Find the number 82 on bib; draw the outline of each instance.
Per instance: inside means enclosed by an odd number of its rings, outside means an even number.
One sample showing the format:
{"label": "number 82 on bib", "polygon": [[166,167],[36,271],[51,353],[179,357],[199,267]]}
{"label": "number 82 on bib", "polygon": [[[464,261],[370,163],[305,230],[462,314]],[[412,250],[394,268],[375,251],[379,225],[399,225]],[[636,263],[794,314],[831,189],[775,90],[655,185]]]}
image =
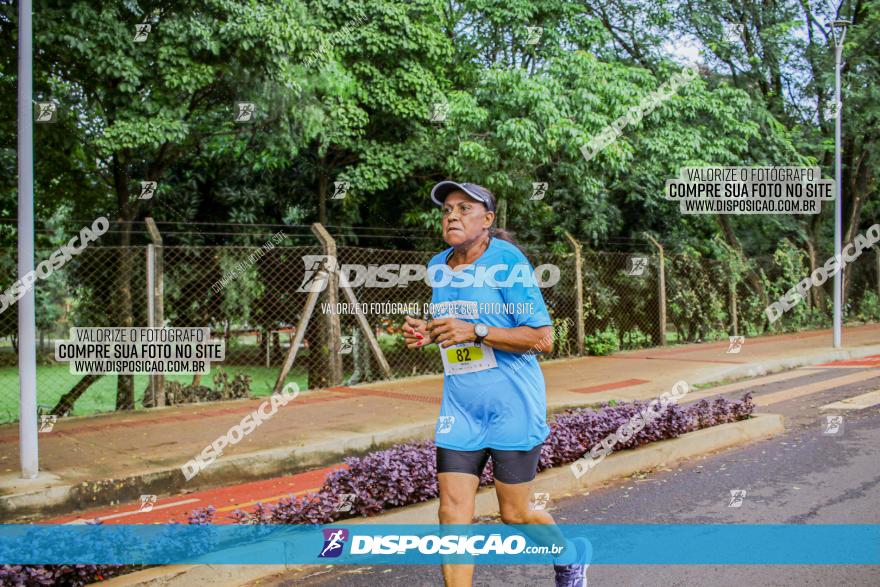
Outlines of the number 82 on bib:
{"label": "number 82 on bib", "polygon": [[485,370],[496,367],[496,362],[494,351],[491,347],[480,345],[474,345],[470,343],[463,343],[440,350],[444,365],[444,370],[447,375],[455,375]]}

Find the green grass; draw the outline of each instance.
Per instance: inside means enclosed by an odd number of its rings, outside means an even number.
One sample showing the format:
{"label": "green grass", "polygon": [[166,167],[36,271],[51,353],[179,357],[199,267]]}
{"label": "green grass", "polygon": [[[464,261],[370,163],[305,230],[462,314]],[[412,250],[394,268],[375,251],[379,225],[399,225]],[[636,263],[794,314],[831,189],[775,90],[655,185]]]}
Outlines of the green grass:
{"label": "green grass", "polygon": [[[48,411],[53,408],[61,396],[68,392],[83,376],[70,374],[68,365],[42,365],[37,367],[37,394],[38,404]],[[75,404],[72,415],[79,416],[113,411],[115,407],[117,376],[107,375],[94,382]],[[202,385],[213,388],[213,375],[221,369],[229,373],[230,382],[234,374],[243,373],[252,376],[251,389],[254,396],[261,397],[270,395],[280,367],[242,366],[213,367],[210,374],[203,375]],[[0,372],[0,423],[16,421],[18,417],[19,387],[17,367],[1,367]],[[148,383],[148,375],[134,375],[136,407],[141,408],[141,398]],[[307,376],[304,370],[294,369],[284,383],[296,382],[302,390],[306,388]],[[188,385],[192,380],[192,375],[166,375],[166,381],[177,381]]]}

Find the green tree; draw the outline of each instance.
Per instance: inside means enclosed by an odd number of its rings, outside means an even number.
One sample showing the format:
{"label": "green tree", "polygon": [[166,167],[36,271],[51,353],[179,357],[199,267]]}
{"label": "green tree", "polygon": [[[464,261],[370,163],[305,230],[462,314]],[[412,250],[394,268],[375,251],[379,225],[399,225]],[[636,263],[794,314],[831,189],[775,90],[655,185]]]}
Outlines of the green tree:
{"label": "green tree", "polygon": [[[294,149],[297,110],[292,101],[302,89],[302,68],[295,58],[312,42],[305,5],[296,1],[243,3],[230,0],[205,0],[170,4],[157,2],[41,2],[35,11],[35,98],[58,101],[62,122],[41,128],[36,135],[37,154],[47,151],[53,156],[37,158],[37,195],[51,194],[55,201],[75,202],[79,215],[111,214],[118,225],[112,301],[117,326],[133,325],[131,282],[132,220],[159,212],[185,221],[191,219],[191,209],[166,183],[171,167],[194,161],[202,151],[237,154],[243,165],[272,164],[275,152]],[[132,376],[118,376],[117,409],[131,409],[135,403]],[[258,104],[254,124],[237,124],[234,101],[250,101]],[[2,21],[6,38],[14,38],[16,18],[13,8],[6,4]],[[139,199],[139,181],[159,181],[159,188],[153,199]],[[144,42],[135,41],[136,25],[148,22],[152,28]],[[263,149],[251,149],[260,133],[271,134],[273,142],[262,140]]]}

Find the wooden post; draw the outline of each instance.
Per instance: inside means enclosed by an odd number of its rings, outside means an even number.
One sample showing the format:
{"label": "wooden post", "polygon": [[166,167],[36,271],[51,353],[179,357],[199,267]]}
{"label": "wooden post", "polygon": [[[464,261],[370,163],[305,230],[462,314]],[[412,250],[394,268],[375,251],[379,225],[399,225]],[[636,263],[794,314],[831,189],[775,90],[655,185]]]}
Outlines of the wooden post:
{"label": "wooden post", "polygon": [[[327,281],[326,289],[332,288],[332,299],[328,294],[328,302],[336,306],[337,300],[337,287],[341,287],[352,306],[358,302],[350,286],[346,283],[340,285],[337,271],[335,242],[320,223],[316,223],[311,226],[313,231],[324,246],[331,261],[323,266],[315,277],[314,282]],[[276,394],[282,389],[283,383],[293,365],[321,291],[310,291],[300,320],[297,326],[295,337],[281,370],[273,390]],[[356,318],[361,329],[367,338],[371,349],[385,376],[391,378],[391,369],[365,316],[357,312]],[[335,341],[332,347],[331,359],[337,361],[339,372],[338,380],[333,385],[342,384],[341,356],[339,350],[341,331],[339,316],[334,312],[329,315],[331,326],[331,340]]]}
{"label": "wooden post", "polygon": [[[367,339],[369,345],[384,375],[389,379],[392,375],[390,366],[386,359],[375,335],[371,330],[368,321],[362,313],[356,312],[355,317],[360,327]],[[353,291],[347,283],[341,283],[340,285],[352,307],[356,307],[358,303]]]}
{"label": "wooden post", "polygon": [[[281,369],[275,385],[273,389],[273,393],[277,393],[281,391],[286,378],[293,365],[299,349],[302,342],[317,300],[321,292],[316,290],[309,292],[303,312],[296,328],[295,336]],[[326,269],[321,269],[315,277],[316,280],[322,280],[326,278]]]}
{"label": "wooden post", "polygon": [[665,260],[663,247],[648,233],[644,233],[645,238],[651,242],[658,251],[658,315],[659,345],[666,346],[666,304],[665,281]]}
{"label": "wooden post", "polygon": [[567,230],[564,235],[571,245],[575,258],[575,282],[576,304],[577,344],[577,351],[579,356],[584,356],[585,334],[584,299],[583,290],[583,270],[582,247]]}
{"label": "wooden post", "polygon": [[[164,327],[164,291],[163,240],[152,217],[146,217],[145,222],[149,237],[152,242],[147,247],[147,290],[148,312],[148,327]],[[150,374],[150,393],[153,407],[165,406],[164,379],[164,374]]]}
{"label": "wooden post", "polygon": [[[332,387],[343,384],[342,359],[338,351],[341,343],[341,324],[339,315],[335,311],[338,300],[338,294],[339,280],[336,268],[337,250],[335,241],[321,223],[314,223],[310,229],[321,243],[324,253],[329,258],[326,288],[324,290],[326,301],[333,310],[327,315],[328,337],[329,381]],[[315,347],[310,347],[312,352],[316,351]]]}
{"label": "wooden post", "polygon": [[[334,308],[338,299],[338,288],[342,289],[349,303],[354,307],[358,303],[353,291],[347,283],[340,283],[338,270],[335,263],[336,255],[336,249],[335,242],[323,226],[319,223],[312,224],[312,230],[325,247],[325,251],[333,251],[325,253],[335,261],[330,268],[329,280],[327,287],[328,295],[332,286],[333,297],[328,296],[328,301]],[[385,376],[390,378],[392,374],[389,364],[383,353],[376,337],[371,330],[364,314],[356,313],[355,317],[361,329],[367,338],[368,343]],[[342,379],[341,368],[341,356],[338,351],[341,340],[341,330],[339,317],[335,312],[330,314],[331,326],[331,336],[335,343],[333,348],[335,352],[331,356],[339,362],[339,383]]]}

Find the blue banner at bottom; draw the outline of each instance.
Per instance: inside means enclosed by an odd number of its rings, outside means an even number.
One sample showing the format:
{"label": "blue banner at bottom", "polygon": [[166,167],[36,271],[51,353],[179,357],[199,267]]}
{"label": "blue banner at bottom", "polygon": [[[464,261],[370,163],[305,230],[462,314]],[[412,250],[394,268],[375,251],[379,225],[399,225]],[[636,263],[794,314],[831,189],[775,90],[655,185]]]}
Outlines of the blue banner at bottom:
{"label": "blue banner at bottom", "polygon": [[124,565],[204,564],[336,564],[359,565],[467,563],[484,564],[548,564],[573,538],[585,538],[592,546],[592,564],[727,565],[880,565],[880,525],[560,525],[556,526],[483,524],[447,526],[427,525],[350,524],[286,526],[266,525],[170,525],[0,525],[0,564],[101,564]]}

